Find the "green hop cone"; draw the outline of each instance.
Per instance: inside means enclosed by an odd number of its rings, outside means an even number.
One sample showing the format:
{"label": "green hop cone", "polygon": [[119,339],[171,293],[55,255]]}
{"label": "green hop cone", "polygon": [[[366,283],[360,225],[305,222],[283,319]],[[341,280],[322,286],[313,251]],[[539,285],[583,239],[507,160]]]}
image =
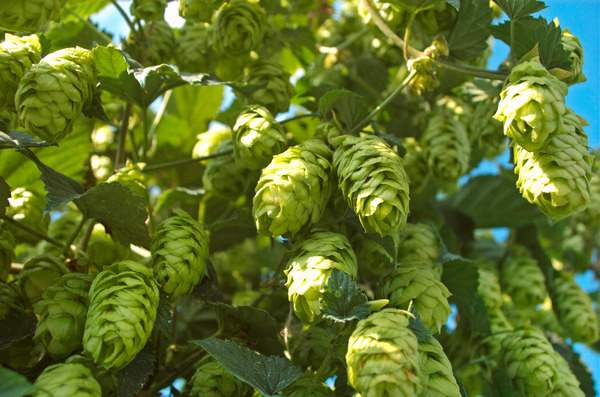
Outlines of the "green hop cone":
{"label": "green hop cone", "polygon": [[333,161],[340,188],[348,204],[358,216],[366,233],[376,232],[381,236],[394,234],[405,225],[409,209],[409,185],[408,178],[404,170],[402,160],[382,139],[372,135],[363,137],[342,136],[333,140],[339,146],[334,153]]}
{"label": "green hop cone", "polygon": [[[42,233],[46,233],[49,221],[49,217],[43,217],[43,211],[45,204],[45,199],[39,194],[33,191],[26,190],[25,188],[16,188],[11,193],[10,208],[7,208],[7,215],[17,221],[32,229]],[[37,238],[29,233],[11,225],[9,229],[15,237],[16,241],[34,244],[38,242]]]}
{"label": "green hop cone", "polygon": [[[243,194],[248,190],[252,182],[256,180],[253,172],[248,169],[241,170],[236,167],[234,153],[229,153],[209,160],[202,176],[202,182],[206,191],[216,196],[222,197],[234,202]],[[234,146],[232,139],[228,139],[219,144],[214,150],[214,154],[226,152],[233,152]]]}
{"label": "green hop cone", "polygon": [[81,113],[90,107],[96,87],[96,76],[95,63],[91,51],[79,47],[63,49],[52,53],[43,58],[40,62],[32,66],[20,82],[15,97],[15,105],[17,109],[19,122],[28,132],[49,143],[62,140],[71,132],[74,122]]}
{"label": "green hop cone", "polygon": [[570,70],[573,75],[564,81],[569,85],[571,85],[587,81],[586,77],[583,73],[584,51],[579,39],[570,33],[568,28],[562,31],[561,43],[564,49],[569,52],[569,57],[571,61],[571,66]]}
{"label": "green hop cone", "polygon": [[534,307],[543,302],[547,293],[545,285],[545,278],[535,259],[528,257],[515,257],[504,264],[502,268],[502,275],[501,280],[503,289],[512,299],[517,306],[528,307]]}
{"label": "green hop cone", "polygon": [[34,32],[47,22],[51,20],[56,22],[60,21],[60,12],[67,0],[24,0],[22,1],[10,1],[4,2],[0,8],[0,28],[8,30],[12,30],[22,32]]}
{"label": "green hop cone", "polygon": [[500,364],[507,372],[512,381],[513,385],[523,396],[540,397],[549,395],[558,379],[557,363],[554,349],[541,330],[531,325],[525,328],[506,333],[502,341],[502,349],[500,359]]}
{"label": "green hop cone", "polygon": [[287,277],[288,299],[293,305],[294,313],[306,324],[313,324],[319,322],[322,318],[322,314],[320,301],[321,291],[327,283],[331,272],[335,269],[342,271],[355,280],[357,275],[357,266],[356,257],[348,240],[342,235],[336,233],[320,230],[312,231],[306,239],[298,241],[293,247],[285,273]]}
{"label": "green hop cone", "polygon": [[[394,267],[396,263],[396,258],[392,257],[390,254],[382,244],[369,238],[362,233],[356,233],[352,239],[352,245],[357,257],[357,262],[360,269],[365,269],[377,275],[381,275],[387,270]],[[398,239],[396,234],[391,236],[393,240],[395,249],[397,252]]]}
{"label": "green hop cone", "polygon": [[259,105],[253,105],[244,108],[238,117],[235,125],[233,129],[234,133],[234,153],[236,164],[239,168],[261,169],[268,165],[271,161],[274,155],[281,153],[286,149],[287,141],[282,127],[274,118],[268,109]]}
{"label": "green hop cone", "polygon": [[405,396],[417,396],[421,389],[421,380],[422,376],[417,337],[408,327],[409,321],[405,312],[400,310],[388,308],[372,314],[367,318],[359,321],[349,340],[346,358],[348,377],[348,382],[362,397]]}
{"label": "green hop cone", "polygon": [[290,99],[296,94],[293,85],[289,82],[290,75],[284,71],[282,67],[279,63],[271,61],[258,59],[254,61],[249,65],[243,81],[252,84],[265,84],[249,94],[243,102],[249,105],[252,104],[258,104],[265,107],[274,114],[285,112],[289,109],[290,103]]}
{"label": "green hop cone", "polygon": [[91,259],[94,270],[101,271],[103,268],[121,260],[127,259],[129,255],[129,248],[113,240],[111,236],[106,233],[104,227],[100,224],[96,224],[93,228],[86,251],[87,255]]}
{"label": "green hop cone", "polygon": [[15,258],[15,239],[12,233],[8,230],[4,229],[0,226],[0,281],[6,281],[10,272],[12,263]]}
{"label": "green hop cone", "polygon": [[101,387],[103,397],[110,397],[117,396],[117,378],[116,374],[107,370],[100,365],[94,363],[90,358],[80,355],[72,355],[66,359],[65,363],[81,364],[90,370],[93,376],[93,378],[97,380]]}
{"label": "green hop cone", "polygon": [[132,193],[138,196],[143,197],[146,203],[149,201],[149,194],[146,185],[148,178],[141,170],[138,164],[144,164],[142,163],[135,164],[131,162],[128,162],[122,169],[116,170],[115,174],[108,178],[107,182],[117,182],[130,189]]}
{"label": "green hop cone", "polygon": [[483,150],[483,154],[486,159],[493,159],[506,150],[506,138],[503,132],[502,123],[492,117],[496,110],[497,106],[495,102],[491,101],[482,101],[476,103],[473,112],[472,120],[477,121],[469,123],[468,128],[468,132],[470,140],[475,143],[479,150]]}
{"label": "green hop cone", "polygon": [[[596,170],[590,180],[590,201],[584,210],[578,214],[578,219],[580,219],[589,227],[596,227],[600,225],[600,167],[596,166]],[[595,164],[600,165],[597,155],[596,156]]]}
{"label": "green hop cone", "polygon": [[167,0],[133,0],[130,7],[130,11],[133,16],[137,18],[142,19],[146,21],[153,21],[159,19],[163,19],[166,6],[167,6]]}
{"label": "green hop cone", "polygon": [[59,363],[48,367],[38,376],[33,385],[38,389],[32,393],[32,397],[48,397],[67,396],[90,397],[102,397],[102,391],[101,387],[97,380],[93,377],[92,372],[85,366],[81,364],[71,363]]}
{"label": "green hop cone", "polygon": [[169,217],[159,225],[152,239],[151,249],[152,255],[151,264],[154,270],[154,276],[161,289],[173,299],[177,299],[179,296],[189,294],[196,285],[206,273],[206,261],[208,254],[209,236],[202,226],[191,217],[188,213],[181,209],[175,209]]}
{"label": "green hop cone", "polygon": [[[288,397],[335,397],[335,393],[325,383],[321,382],[315,383],[313,387],[313,381],[315,377],[315,374],[311,372],[307,372],[298,378],[289,386],[282,391],[282,394]],[[313,392],[308,393],[310,389]]]}
{"label": "green hop cone", "polygon": [[451,294],[447,288],[438,280],[435,272],[431,269],[422,265],[402,264],[392,273],[384,278],[383,282],[380,288],[380,297],[389,299],[389,305],[392,307],[407,310],[411,304],[416,309],[422,320],[425,326],[435,332],[439,332],[448,319],[448,315],[452,313],[447,299]]}
{"label": "green hop cone", "polygon": [[557,352],[555,352],[555,359],[557,366],[558,378],[551,393],[548,395],[551,397],[585,397],[585,393],[581,390],[579,381],[571,370],[567,361]]}
{"label": "green hop cone", "polygon": [[563,117],[564,133],[555,136],[540,150],[530,152],[518,145],[514,144],[515,173],[519,176],[517,186],[525,199],[536,204],[554,223],[584,208],[589,201],[591,187],[589,182],[592,176],[591,167],[594,157],[588,153],[588,139],[582,127],[582,122],[576,114],[569,110],[567,114]]}
{"label": "green hop cone", "polygon": [[44,345],[49,353],[56,358],[64,358],[81,346],[86,315],[89,303],[88,298],[88,292],[93,280],[93,275],[78,273],[71,273],[62,276],[56,280],[54,284],[49,287],[44,291],[42,300],[35,304],[34,311],[39,317],[34,340]]}
{"label": "green hop cone", "polygon": [[19,307],[21,306],[19,294],[9,285],[1,281],[0,282],[0,321],[7,317],[10,313],[14,311],[14,306]]}
{"label": "green hop cone", "polygon": [[260,6],[258,2],[245,0],[233,0],[222,5],[219,9],[210,28],[210,40],[215,51],[221,55],[236,56],[248,54],[251,50],[256,50],[261,46],[266,30],[266,13]]}
{"label": "green hop cone", "polygon": [[33,305],[39,302],[42,298],[43,292],[54,283],[56,279],[70,272],[65,263],[50,255],[41,255],[28,260],[25,264],[19,274],[18,283],[18,290],[21,296],[27,300]]}
{"label": "green hop cone", "polygon": [[452,366],[441,345],[435,338],[430,337],[428,341],[423,343],[419,343],[418,349],[421,359],[422,372],[423,376],[421,381],[424,388],[423,395],[434,397],[460,397],[461,393],[455,377],[453,373]]}
{"label": "green hop cone", "polygon": [[209,24],[200,22],[196,23],[187,21],[179,31],[177,43],[177,51],[175,54],[175,58],[180,71],[185,72],[208,72],[212,70],[214,61],[208,45],[208,28]]}
{"label": "green hop cone", "polygon": [[[407,223],[403,229],[398,234],[398,262],[404,264],[419,264],[433,269],[436,263],[437,259],[440,254],[440,244],[438,236],[435,230],[430,225],[423,223]],[[438,273],[439,269],[434,269]]]}
{"label": "green hop cone", "polygon": [[200,22],[211,22],[212,16],[214,12],[213,8],[209,7],[208,2],[204,0],[179,0],[179,15],[183,18],[189,21]]}
{"label": "green hop cone", "polygon": [[491,271],[481,268],[478,269],[479,274],[478,283],[478,292],[484,300],[486,306],[489,310],[500,308],[503,300],[499,280],[497,275]]}
{"label": "green hop cone", "polygon": [[574,281],[573,276],[565,273],[560,273],[554,279],[554,283],[550,293],[554,310],[557,318],[568,336],[575,342],[591,343],[597,340],[599,336],[598,329],[598,317],[592,305],[591,297]]}
{"label": "green hop cone", "polygon": [[410,192],[413,194],[421,192],[427,184],[431,174],[425,154],[419,143],[413,137],[409,137],[402,140],[402,143],[407,151],[403,159],[404,167],[410,183]]}
{"label": "green hop cone", "polygon": [[[227,128],[217,128],[198,134],[196,137],[197,141],[192,152],[192,158],[196,159],[199,158],[208,156],[217,153],[216,150],[217,146],[222,143],[233,138],[231,129]],[[202,160],[201,164],[206,164],[211,160]]]}
{"label": "green hop cone", "polygon": [[21,37],[6,34],[5,39],[0,45],[0,111],[7,109],[14,113],[15,109],[14,97],[18,87],[19,82],[26,72],[30,69],[32,65],[40,61],[41,57],[41,46],[37,35],[33,35]]}
{"label": "green hop cone", "polygon": [[411,59],[406,63],[410,72],[414,72],[415,76],[409,81],[409,94],[416,96],[421,96],[423,93],[434,90],[440,83],[437,77],[437,73],[432,60],[429,56],[423,56]]}
{"label": "green hop cone", "polygon": [[146,30],[148,49],[147,53],[144,54],[148,63],[154,65],[165,63],[169,63],[174,55],[175,48],[177,47],[175,35],[173,30],[167,22],[162,20],[158,20],[149,24]]}
{"label": "green hop cone", "polygon": [[95,362],[107,369],[116,371],[126,366],[145,345],[151,333],[156,317],[159,299],[159,290],[151,270],[139,263],[132,261],[122,261],[107,267],[95,277],[89,292],[89,299],[90,303],[85,324],[83,339],[84,353],[93,358]]}
{"label": "green hop cone", "polygon": [[190,381],[191,390],[189,395],[196,397],[241,397],[249,387],[231,374],[215,359],[211,356],[207,355],[200,362]]}
{"label": "green hop cone", "polygon": [[289,148],[284,152],[275,156],[269,165],[263,169],[261,176],[256,186],[253,201],[253,214],[258,232],[263,235],[275,237],[281,235],[290,237],[318,222],[332,193],[332,169],[331,164],[332,152],[324,143],[316,139],[310,139],[300,144]]}
{"label": "green hop cone", "polygon": [[542,148],[554,135],[562,133],[562,117],[566,114],[565,97],[568,90],[567,85],[550,74],[538,61],[528,61],[515,66],[510,73],[507,86],[503,89],[497,111],[493,117],[504,123],[504,134],[513,139],[515,143],[529,151],[535,151]]}

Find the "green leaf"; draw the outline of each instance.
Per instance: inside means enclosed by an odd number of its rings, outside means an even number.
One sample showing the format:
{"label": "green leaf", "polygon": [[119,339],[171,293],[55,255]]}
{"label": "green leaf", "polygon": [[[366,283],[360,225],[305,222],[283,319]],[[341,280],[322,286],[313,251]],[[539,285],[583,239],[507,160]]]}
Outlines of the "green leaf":
{"label": "green leaf", "polygon": [[[188,81],[184,80],[171,66],[164,64],[161,65],[153,66],[140,69],[132,69],[133,75],[138,82],[143,92],[142,103],[139,104],[144,108],[148,107],[151,103],[168,90],[179,86],[188,84]],[[203,74],[202,77],[209,76]]]}
{"label": "green leaf", "polygon": [[488,47],[487,40],[489,36],[488,32],[484,27],[490,25],[493,19],[492,10],[489,4],[489,0],[463,0],[457,19],[449,38],[448,43],[450,55],[464,61],[468,61],[480,56],[483,51]]}
{"label": "green leaf", "polygon": [[131,102],[141,106],[144,101],[144,94],[138,81],[129,70],[129,65],[126,60],[123,52],[114,47],[109,47],[99,46],[94,48],[93,53],[95,58],[98,75],[99,88],[107,91],[113,94],[127,102]]}
{"label": "green leaf", "polygon": [[[376,233],[365,233],[364,236],[382,246],[386,252],[394,260],[390,263],[386,263],[386,267],[392,265],[396,266],[397,254],[397,250],[396,245],[392,236],[387,235],[382,237]],[[362,227],[362,225],[359,226]]]}
{"label": "green leaf", "polygon": [[167,111],[171,115],[177,116],[188,124],[189,131],[196,133],[206,131],[210,122],[221,105],[223,97],[224,86],[196,86],[190,85],[188,86],[182,86],[172,91],[171,98],[167,107]]}
{"label": "green leaf", "polygon": [[9,202],[8,200],[11,196],[11,192],[10,187],[0,175],[0,215],[3,215],[5,213],[5,209],[9,206]]}
{"label": "green leaf", "polygon": [[117,182],[108,183],[104,182],[88,190],[76,200],[76,205],[86,217],[98,220],[116,240],[127,246],[133,244],[145,248],[150,249],[150,237],[148,228],[145,222],[148,216],[145,207],[144,198],[135,194],[128,188]]}
{"label": "green leaf", "polygon": [[413,305],[411,308],[411,312],[415,317],[409,316],[409,328],[417,337],[419,343],[427,343],[434,333],[426,327],[423,323],[420,316],[417,312],[415,307]]}
{"label": "green leaf", "polygon": [[101,96],[99,91],[95,90],[92,98],[92,102],[89,108],[84,109],[83,113],[86,117],[90,118],[94,118],[107,123],[111,123],[102,105]]}
{"label": "green leaf", "polygon": [[0,391],[0,397],[21,397],[29,394],[35,391],[36,388],[21,374],[0,366],[0,383],[2,387]]}
{"label": "green leaf", "polygon": [[505,368],[496,367],[492,372],[492,377],[491,381],[484,379],[483,389],[484,391],[484,395],[494,397],[521,397],[522,395],[512,388],[512,380]]}
{"label": "green leaf", "polygon": [[366,296],[359,288],[349,275],[338,269],[334,269],[331,273],[323,290],[320,299],[320,303],[322,307],[323,317],[331,319],[337,322],[344,322],[366,318],[370,313],[369,307]]}
{"label": "green leaf", "polygon": [[[546,6],[542,1],[532,0],[493,0],[507,15],[511,20],[516,20],[527,16],[534,13],[542,10],[546,8]],[[519,36],[519,41],[521,38]]]}
{"label": "green leaf", "polygon": [[16,131],[11,131],[7,133],[0,131],[0,143],[6,143],[16,149],[31,147],[40,147],[57,146],[57,144],[55,143],[51,145],[44,141],[39,140],[23,131],[18,130]]}
{"label": "green leaf", "polygon": [[51,43],[50,50],[52,52],[65,48],[78,46],[88,49],[92,49],[96,44],[103,45],[108,45],[110,42],[110,35],[106,31],[104,34],[98,33],[101,31],[99,27],[93,25],[91,22],[87,23],[82,20],[72,18],[64,20],[59,23],[51,23],[48,28],[44,33]]}
{"label": "green leaf", "polygon": [[285,28],[281,30],[282,37],[289,45],[292,52],[301,64],[306,67],[314,61],[316,50],[316,40],[312,31],[307,26],[300,26],[295,28]]}
{"label": "green leaf", "polygon": [[345,130],[351,130],[368,115],[368,111],[363,99],[357,94],[347,90],[333,90],[328,92],[319,99],[318,109],[321,116],[323,118],[327,117],[330,111],[333,111],[340,122],[342,122]]}
{"label": "green leaf", "polygon": [[155,212],[159,212],[171,208],[180,208],[184,205],[188,205],[197,207],[200,199],[205,193],[204,189],[190,189],[182,187],[177,187],[172,189],[168,189],[162,192],[158,199],[155,209]]}
{"label": "green leaf", "polygon": [[[111,0],[86,0],[84,1],[69,2],[68,7],[71,10],[79,16],[83,18],[87,18],[91,15],[100,11],[105,8],[105,6],[109,4]],[[62,18],[73,17],[70,12],[63,12]]]}
{"label": "green leaf", "polygon": [[156,319],[154,324],[154,328],[159,330],[165,338],[171,338],[172,334],[172,312],[171,314],[172,303],[170,299],[161,290],[160,296]]}
{"label": "green leaf", "polygon": [[147,343],[144,347],[128,365],[117,372],[117,397],[130,397],[135,395],[144,385],[153,373],[155,367],[156,355],[150,343]]}
{"label": "green leaf", "polygon": [[294,365],[286,358],[274,356],[264,356],[251,350],[241,346],[234,342],[228,340],[212,339],[206,339],[202,340],[195,340],[190,342],[200,346],[210,354],[229,372],[242,381],[247,383],[256,389],[265,397],[271,397],[288,386],[296,380],[302,373],[300,369]]}
{"label": "green leaf", "polygon": [[9,347],[15,343],[19,342],[32,337],[34,335],[36,328],[36,322],[29,318],[15,317],[7,317],[7,318],[0,320],[0,350],[3,350]]}

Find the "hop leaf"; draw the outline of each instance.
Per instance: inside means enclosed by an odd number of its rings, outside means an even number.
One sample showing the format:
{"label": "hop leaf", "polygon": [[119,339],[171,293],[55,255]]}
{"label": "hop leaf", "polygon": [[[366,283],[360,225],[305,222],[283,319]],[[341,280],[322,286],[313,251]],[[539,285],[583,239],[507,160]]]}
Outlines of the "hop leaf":
{"label": "hop leaf", "polygon": [[97,380],[93,377],[91,371],[82,364],[70,363],[62,363],[48,366],[39,376],[33,384],[39,389],[31,395],[34,397],[75,396],[88,397],[102,397],[102,391],[101,387]]}
{"label": "hop leaf", "polygon": [[210,29],[210,40],[215,51],[222,55],[235,56],[248,54],[250,51],[258,49],[261,45],[265,34],[266,26],[266,15],[264,10],[255,2],[243,0],[233,0],[225,4],[218,10]]}
{"label": "hop leaf", "polygon": [[19,37],[8,34],[6,34],[5,39],[0,45],[0,111],[7,109],[11,111],[15,111],[14,97],[18,87],[19,82],[26,72],[41,59],[41,47],[38,36],[34,35]]}
{"label": "hop leaf", "polygon": [[124,167],[116,171],[107,181],[108,183],[117,182],[130,189],[132,193],[138,196],[143,197],[146,203],[149,201],[149,196],[146,185],[148,179],[146,175],[141,172],[140,167],[143,163],[134,164],[134,163],[128,161]]}
{"label": "hop leaf", "polygon": [[[316,374],[309,372],[307,372],[297,379],[289,386],[282,391],[282,394],[288,397],[334,397],[335,394],[325,383],[321,382],[315,383],[313,388],[313,381]],[[309,389],[313,391],[309,395],[308,393]]]}
{"label": "hop leaf", "polygon": [[25,32],[34,32],[49,20],[60,22],[60,12],[67,0],[25,0],[6,3],[0,8],[0,27],[4,29]]}

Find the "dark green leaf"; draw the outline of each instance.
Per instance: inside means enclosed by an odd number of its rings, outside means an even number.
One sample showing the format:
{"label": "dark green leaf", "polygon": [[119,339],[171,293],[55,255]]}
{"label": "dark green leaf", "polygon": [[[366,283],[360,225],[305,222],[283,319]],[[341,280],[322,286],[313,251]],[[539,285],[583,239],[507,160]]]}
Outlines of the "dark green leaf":
{"label": "dark green leaf", "polygon": [[273,396],[296,380],[303,373],[300,369],[292,364],[288,359],[282,357],[272,356],[264,356],[251,350],[241,346],[234,342],[226,340],[214,339],[206,339],[202,340],[195,340],[190,342],[200,346],[210,354],[229,372],[242,381],[247,383],[256,389],[266,397]]}
{"label": "dark green leaf", "polygon": [[[51,145],[44,141],[39,140],[23,131],[16,130],[18,131],[11,131],[7,133],[0,131],[0,143],[7,143],[16,149],[31,147],[47,147]],[[52,144],[55,146],[57,144]]]}
{"label": "dark green leaf", "polygon": [[[133,69],[133,75],[138,82],[143,92],[142,102],[140,105],[144,108],[148,107],[155,100],[166,91],[175,87],[188,84],[188,82],[184,79],[170,66],[165,64],[139,69]],[[208,79],[208,75],[201,74],[200,80]]]}
{"label": "dark green leaf", "polygon": [[8,200],[11,196],[11,192],[10,187],[0,175],[0,215],[3,215],[5,213],[5,209],[9,206],[9,202]]}
{"label": "dark green leaf", "polygon": [[143,197],[133,194],[130,189],[117,182],[111,183],[102,183],[88,190],[76,200],[76,204],[86,217],[95,219],[104,225],[116,240],[127,246],[131,244],[150,249],[150,237],[148,228],[145,222],[148,216]]}
{"label": "dark green leaf", "polygon": [[99,88],[107,91],[113,94],[127,102],[131,102],[141,106],[144,102],[144,93],[138,81],[130,71],[129,65],[125,58],[124,53],[113,47],[107,47],[99,46],[93,49],[98,75]]}
{"label": "dark green leaf", "polygon": [[7,318],[0,320],[0,350],[5,349],[18,342],[32,337],[36,329],[36,322],[29,318],[15,317],[7,317]]}
{"label": "dark green leaf", "polygon": [[316,40],[311,30],[305,26],[301,26],[296,28],[288,28],[282,29],[281,33],[284,40],[288,43],[291,48],[291,50],[294,55],[302,65],[307,66],[312,63],[315,57],[316,49]]}
{"label": "dark green leaf", "polygon": [[565,360],[569,365],[569,367],[580,383],[579,387],[584,392],[586,397],[592,397],[596,396],[593,377],[588,367],[582,361],[579,355],[573,350],[572,346],[567,345],[560,337],[555,337],[550,339],[551,342],[554,348]]}
{"label": "dark green leaf", "polygon": [[395,147],[397,152],[400,157],[404,157],[407,151],[406,147],[402,144],[400,140],[396,135],[388,134],[384,134],[379,131],[376,127],[375,123],[371,123],[371,127],[372,127],[376,136],[384,140],[389,146],[393,148]]}
{"label": "dark green leaf", "polygon": [[0,390],[0,397],[19,397],[27,395],[33,392],[35,388],[23,375],[8,369],[0,366],[0,384],[3,386]]}
{"label": "dark green leaf", "polygon": [[490,34],[484,27],[491,24],[493,19],[492,10],[488,0],[462,0],[461,6],[456,23],[450,35],[448,43],[450,55],[464,61],[469,61],[479,56],[488,47],[487,40]]}
{"label": "dark green leaf", "polygon": [[117,372],[117,397],[130,397],[135,395],[144,385],[153,373],[155,367],[156,355],[151,345],[148,342],[146,345],[127,366]]}
{"label": "dark green leaf", "polygon": [[392,236],[387,235],[382,237],[378,234],[374,233],[368,233],[364,235],[364,236],[382,246],[386,252],[394,260],[390,263],[386,263],[386,267],[396,265],[397,253],[396,245]]}
{"label": "dark green leaf", "polygon": [[157,310],[157,314],[154,326],[154,328],[159,330],[165,338],[171,338],[172,334],[172,314],[171,309],[172,303],[170,299],[161,291],[159,303]]}
{"label": "dark green leaf", "polygon": [[421,318],[417,312],[414,304],[411,309],[411,313],[415,316],[414,317],[410,316],[409,319],[409,328],[417,337],[419,343],[427,343],[434,333],[425,326],[422,321]]}
{"label": "dark green leaf", "polygon": [[205,193],[204,189],[190,189],[182,187],[177,187],[173,189],[168,189],[161,193],[156,204],[155,211],[158,212],[171,208],[181,207],[184,203],[197,206],[200,199]]}
{"label": "dark green leaf", "polygon": [[337,322],[345,322],[355,320],[359,320],[368,317],[370,311],[367,297],[359,288],[349,275],[338,269],[334,269],[331,273],[323,290],[320,299],[320,303],[322,307],[323,317],[331,319]]}
{"label": "dark green leaf", "polygon": [[216,271],[213,265],[208,259],[206,262],[207,270],[207,276],[202,278],[202,280],[196,285],[191,293],[191,297],[197,300],[205,302],[222,302],[223,300],[221,292],[218,287],[218,283]]}
{"label": "dark green leaf", "polygon": [[358,95],[350,91],[344,90],[334,90],[327,93],[320,98],[318,107],[321,117],[327,117],[330,111],[335,112],[336,117],[343,125],[345,130],[351,130],[356,126],[367,116],[368,112],[363,99]]}
{"label": "dark green leaf", "polygon": [[532,0],[493,0],[507,15],[511,20],[516,20],[527,16],[534,13],[542,10],[546,8],[546,6],[542,1]]}
{"label": "dark green leaf", "polygon": [[521,397],[522,395],[512,388],[512,381],[507,371],[503,368],[498,367],[493,370],[491,382],[484,378],[484,395],[494,397]]}
{"label": "dark green leaf", "polygon": [[95,118],[99,120],[104,122],[109,123],[110,121],[102,105],[100,92],[96,90],[93,95],[92,102],[89,108],[84,110],[83,112],[85,116],[91,118]]}

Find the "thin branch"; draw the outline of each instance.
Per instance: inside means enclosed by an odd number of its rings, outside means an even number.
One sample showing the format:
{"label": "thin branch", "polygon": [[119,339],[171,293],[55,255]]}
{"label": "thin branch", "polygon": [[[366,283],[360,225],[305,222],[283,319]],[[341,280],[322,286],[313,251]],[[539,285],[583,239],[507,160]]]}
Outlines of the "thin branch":
{"label": "thin branch", "polygon": [[63,248],[63,244],[60,242],[50,237],[31,228],[17,221],[6,215],[1,215],[1,219],[22,230],[38,238],[46,241],[60,248]]}
{"label": "thin branch", "polygon": [[133,105],[128,102],[123,113],[123,118],[120,130],[119,131],[119,138],[118,145],[115,157],[115,169],[121,168],[125,163],[125,148],[126,136],[129,124],[129,120],[131,113]]}
{"label": "thin branch", "polygon": [[468,75],[473,77],[477,77],[492,80],[498,80],[502,81],[506,79],[507,75],[499,72],[492,71],[485,69],[475,67],[468,65],[463,65],[455,64],[440,60],[432,59],[433,63],[439,67],[443,69],[451,70],[457,72]]}
{"label": "thin branch", "polygon": [[96,35],[104,41],[103,45],[104,44],[107,44],[112,42],[112,40],[108,35],[101,31],[93,24],[87,19],[86,19],[82,17],[77,13],[75,11],[68,7],[64,7],[65,10],[87,26],[94,31]]}
{"label": "thin branch", "polygon": [[211,159],[231,154],[233,153],[233,150],[228,150],[223,152],[218,153],[207,156],[196,158],[189,158],[167,162],[159,164],[155,164],[146,166],[140,171],[147,173],[163,169],[181,165],[194,163],[199,161]]}
{"label": "thin branch", "polygon": [[131,34],[136,35],[137,35],[137,31],[138,32],[133,23],[130,19],[127,14],[123,9],[118,3],[116,0],[110,0],[111,2],[116,8],[128,25],[131,31]]}
{"label": "thin branch", "polygon": [[74,241],[85,224],[88,218],[84,215],[82,215],[82,219],[81,220],[74,231],[71,235],[68,240],[64,245],[62,252],[63,257],[68,257],[68,254],[71,246]]}

